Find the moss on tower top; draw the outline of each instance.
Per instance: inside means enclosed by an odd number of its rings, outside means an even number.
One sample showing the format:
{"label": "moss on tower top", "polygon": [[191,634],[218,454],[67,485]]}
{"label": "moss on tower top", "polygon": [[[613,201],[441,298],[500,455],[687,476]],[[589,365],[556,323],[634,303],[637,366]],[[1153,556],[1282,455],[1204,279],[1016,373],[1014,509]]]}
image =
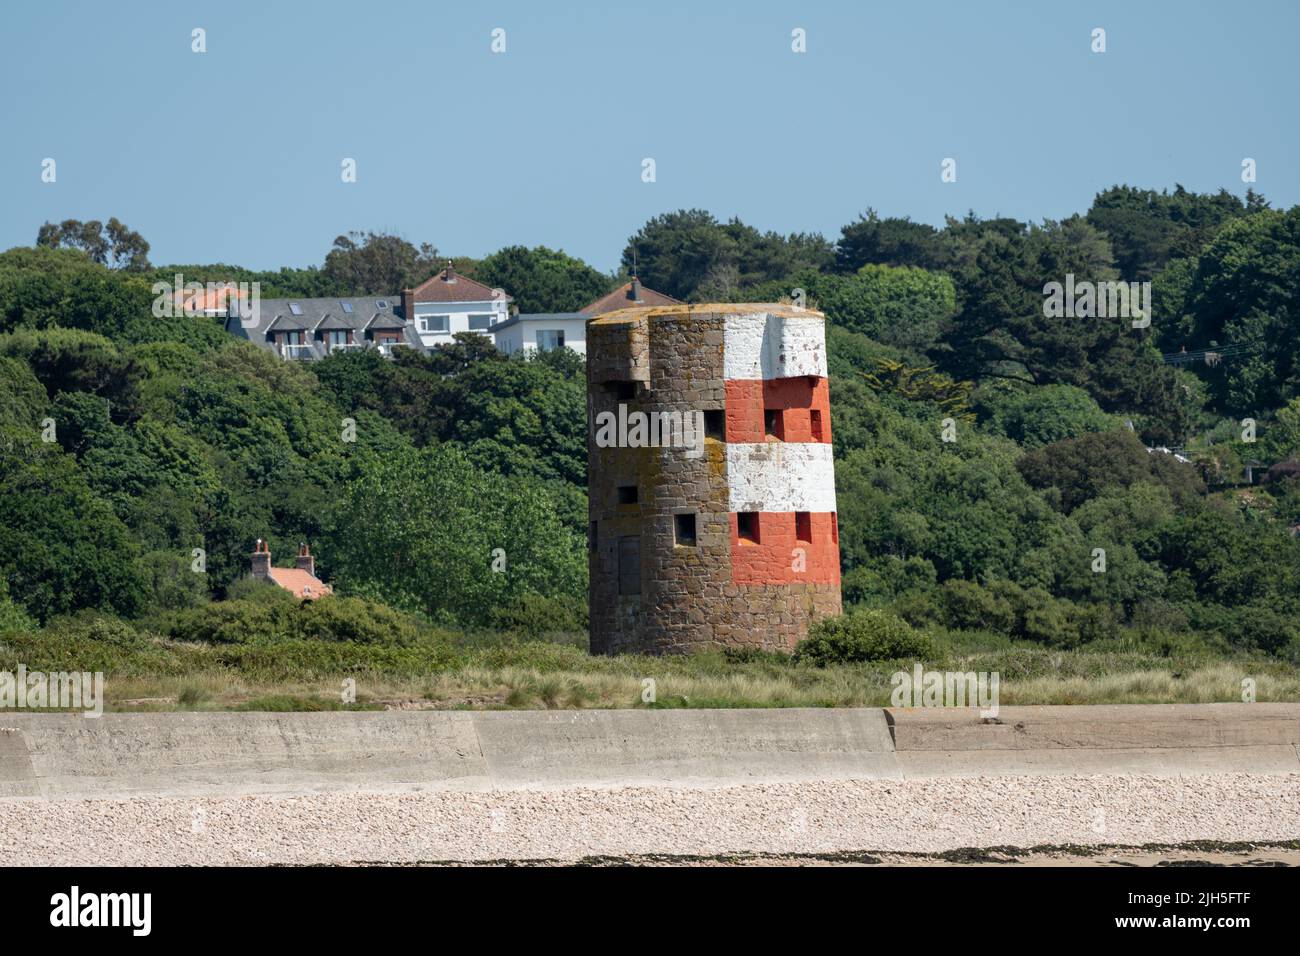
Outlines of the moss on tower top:
{"label": "moss on tower top", "polygon": [[588,325],[610,326],[635,322],[643,318],[666,316],[688,317],[699,315],[744,315],[761,313],[790,318],[802,318],[824,321],[824,315],[816,310],[801,308],[789,303],[712,303],[632,307],[614,311],[589,321]]}

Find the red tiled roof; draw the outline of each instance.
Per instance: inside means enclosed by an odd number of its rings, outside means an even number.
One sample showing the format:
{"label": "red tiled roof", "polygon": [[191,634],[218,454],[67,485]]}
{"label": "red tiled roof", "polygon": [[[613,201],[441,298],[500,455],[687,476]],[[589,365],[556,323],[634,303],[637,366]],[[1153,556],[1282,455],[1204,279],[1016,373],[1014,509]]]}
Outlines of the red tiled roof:
{"label": "red tiled roof", "polygon": [[449,278],[448,269],[444,269],[413,290],[413,302],[427,302],[492,301],[494,291],[488,286],[453,271]]}
{"label": "red tiled roof", "polygon": [[269,572],[272,580],[281,587],[292,592],[299,598],[314,600],[324,596],[332,594],[332,587],[324,583],[305,570],[297,568],[286,568],[270,567]]}
{"label": "red tiled roof", "polygon": [[173,296],[175,306],[179,309],[184,309],[188,305],[193,313],[202,313],[210,311],[224,312],[230,299],[240,300],[244,296],[238,288],[227,289],[206,289],[196,292],[182,289],[175,292]]}
{"label": "red tiled roof", "polygon": [[629,298],[631,281],[589,304],[580,310],[584,314],[597,316],[620,309],[638,306],[659,306],[679,304],[679,300],[647,288],[641,284],[639,298],[635,300]]}

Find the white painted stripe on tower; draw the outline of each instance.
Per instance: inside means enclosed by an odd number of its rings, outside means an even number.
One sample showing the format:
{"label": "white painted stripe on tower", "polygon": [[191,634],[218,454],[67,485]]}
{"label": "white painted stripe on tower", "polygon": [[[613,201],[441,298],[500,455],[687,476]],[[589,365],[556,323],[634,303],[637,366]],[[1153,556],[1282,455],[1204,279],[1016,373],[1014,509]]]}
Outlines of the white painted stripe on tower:
{"label": "white painted stripe on tower", "polygon": [[832,448],[829,443],[803,443],[763,442],[759,443],[731,443],[726,446],[730,511],[790,512],[794,511],[825,512],[836,511]]}
{"label": "white painted stripe on tower", "polygon": [[757,313],[726,316],[724,327],[724,378],[747,380],[787,378],[805,376],[827,377],[826,353],[824,338],[824,319],[818,314],[811,314],[806,318]]}

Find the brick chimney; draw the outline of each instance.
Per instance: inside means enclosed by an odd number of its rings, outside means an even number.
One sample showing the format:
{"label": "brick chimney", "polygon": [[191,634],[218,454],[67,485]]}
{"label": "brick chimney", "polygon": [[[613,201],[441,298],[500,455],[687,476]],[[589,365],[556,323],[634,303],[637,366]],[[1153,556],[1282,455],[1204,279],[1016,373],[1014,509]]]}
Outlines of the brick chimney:
{"label": "brick chimney", "polygon": [[641,288],[638,277],[633,275],[631,279],[627,296],[631,302],[641,302]]}
{"label": "brick chimney", "polygon": [[251,556],[251,569],[253,577],[264,578],[270,578],[271,557],[268,544],[264,540],[259,538],[256,543],[254,551]]}
{"label": "brick chimney", "polygon": [[413,324],[415,319],[414,310],[414,291],[411,289],[404,289],[401,294],[402,310],[403,317],[406,322]]}
{"label": "brick chimney", "polygon": [[314,558],[310,553],[307,543],[301,543],[296,560],[296,567],[307,572],[315,577]]}

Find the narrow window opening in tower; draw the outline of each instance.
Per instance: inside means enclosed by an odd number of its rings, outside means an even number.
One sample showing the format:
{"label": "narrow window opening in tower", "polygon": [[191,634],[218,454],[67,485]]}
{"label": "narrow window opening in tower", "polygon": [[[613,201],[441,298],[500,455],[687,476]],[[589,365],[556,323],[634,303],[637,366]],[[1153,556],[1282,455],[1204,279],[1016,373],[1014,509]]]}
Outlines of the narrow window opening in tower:
{"label": "narrow window opening in tower", "polygon": [[676,546],[692,547],[696,546],[696,515],[692,513],[675,515],[674,527],[675,537],[674,542]]}
{"label": "narrow window opening in tower", "polygon": [[821,411],[817,409],[810,410],[810,421],[812,438],[816,442],[824,442],[824,437],[822,415]]}
{"label": "narrow window opening in tower", "polygon": [[838,544],[838,528],[837,513],[831,513],[831,523],[832,541],[836,544]]}
{"label": "narrow window opening in tower", "polygon": [[759,530],[759,517],[757,512],[741,512],[737,514],[738,528],[738,535],[741,541],[756,544],[760,543]]}
{"label": "narrow window opening in tower", "polygon": [[720,410],[704,410],[705,433],[707,438],[713,439],[721,442],[725,440],[725,411]]}
{"label": "narrow window opening in tower", "polygon": [[808,512],[796,512],[796,539],[801,542],[811,543],[812,539],[811,530],[811,514]]}
{"label": "narrow window opening in tower", "polygon": [[639,493],[637,485],[626,485],[617,487],[617,501],[619,505],[634,505],[638,503],[639,499]]}
{"label": "narrow window opening in tower", "polygon": [[597,549],[598,533],[598,522],[592,520],[589,524],[588,543],[588,548],[593,551]]}
{"label": "narrow window opening in tower", "polygon": [[764,422],[765,434],[768,439],[784,441],[784,415],[782,409],[767,409],[764,413]]}

